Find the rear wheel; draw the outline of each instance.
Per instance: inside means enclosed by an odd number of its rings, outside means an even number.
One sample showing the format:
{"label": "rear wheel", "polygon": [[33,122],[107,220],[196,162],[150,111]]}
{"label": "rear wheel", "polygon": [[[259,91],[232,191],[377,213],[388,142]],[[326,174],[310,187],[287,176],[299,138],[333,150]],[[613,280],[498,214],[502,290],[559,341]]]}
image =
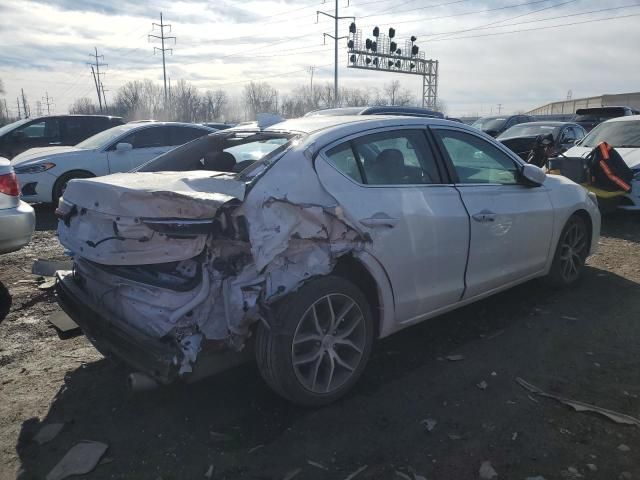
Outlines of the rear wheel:
{"label": "rear wheel", "polygon": [[561,233],[554,257],[551,269],[546,279],[549,284],[559,287],[568,286],[576,282],[581,276],[589,250],[589,234],[586,221],[580,215],[573,215],[567,222]]}
{"label": "rear wheel", "polygon": [[83,171],[72,171],[64,174],[59,177],[55,183],[53,188],[52,195],[52,202],[55,206],[57,204],[60,197],[62,197],[69,181],[73,179],[82,178],[91,178],[95,176],[89,172]]}
{"label": "rear wheel", "polygon": [[309,406],[318,406],[330,403],[344,395],[357,381],[365,367],[372,347],[374,326],[369,306],[362,292],[350,282],[338,276],[329,276],[310,281],[283,301],[277,309],[279,327],[268,328],[261,324],[257,331],[256,353],[258,366],[265,381],[279,394],[292,402]]}

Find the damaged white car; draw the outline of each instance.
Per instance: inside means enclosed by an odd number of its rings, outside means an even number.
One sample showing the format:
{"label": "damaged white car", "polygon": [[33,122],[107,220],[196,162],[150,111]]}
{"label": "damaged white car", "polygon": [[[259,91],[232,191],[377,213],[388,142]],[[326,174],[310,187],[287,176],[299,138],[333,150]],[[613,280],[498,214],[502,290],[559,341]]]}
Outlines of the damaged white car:
{"label": "damaged white car", "polygon": [[600,217],[594,198],[573,182],[523,163],[515,154],[484,134],[459,123],[424,118],[343,116],[294,119],[267,127],[243,126],[205,136],[163,155],[132,173],[70,181],[58,208],[60,240],[74,258],[73,272],[59,272],[58,293],[60,303],[102,353],[122,359],[136,370],[134,382],[166,384],[177,379],[192,381],[254,356],[265,380],[279,394],[299,404],[320,405],[333,401],[350,389],[363,372],[375,339],[531,279],[545,276],[556,285],[570,285],[580,277],[585,261],[599,241]]}

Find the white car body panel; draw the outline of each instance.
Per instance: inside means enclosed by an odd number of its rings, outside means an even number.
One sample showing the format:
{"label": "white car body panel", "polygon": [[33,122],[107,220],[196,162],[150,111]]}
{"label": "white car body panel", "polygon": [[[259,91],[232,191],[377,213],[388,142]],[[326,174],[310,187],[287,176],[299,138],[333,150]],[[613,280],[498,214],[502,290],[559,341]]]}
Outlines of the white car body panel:
{"label": "white car body panel", "polygon": [[[379,313],[378,334],[381,338],[412,324],[549,272],[560,233],[569,217],[579,211],[587,215],[592,227],[591,250],[598,244],[600,224],[599,209],[584,189],[564,177],[550,176],[538,187],[485,185],[357,185],[326,161],[323,151],[352,137],[385,129],[422,128],[431,124],[475,133],[474,129],[442,120],[404,117],[308,117],[273,125],[264,131],[309,132],[301,136],[248,187],[233,175],[200,171],[172,173],[131,173],[71,182],[61,204],[60,241],[75,254],[76,274],[84,278],[87,304],[96,305],[106,315],[157,338],[179,330],[176,346],[181,350],[180,372],[190,372],[203,339],[224,341],[235,348],[242,348],[255,321],[275,322],[267,313],[269,304],[294,291],[309,278],[330,273],[343,256],[351,256],[363,265],[376,284]],[[202,280],[189,289],[173,295],[171,290],[109,274],[109,269],[121,266],[133,269],[179,261],[177,268],[197,281],[196,266],[201,269]],[[158,219],[185,225],[204,219],[216,233],[166,234],[151,224]],[[494,222],[473,224],[471,216],[489,209],[495,214]],[[504,149],[517,165],[522,161]]]}

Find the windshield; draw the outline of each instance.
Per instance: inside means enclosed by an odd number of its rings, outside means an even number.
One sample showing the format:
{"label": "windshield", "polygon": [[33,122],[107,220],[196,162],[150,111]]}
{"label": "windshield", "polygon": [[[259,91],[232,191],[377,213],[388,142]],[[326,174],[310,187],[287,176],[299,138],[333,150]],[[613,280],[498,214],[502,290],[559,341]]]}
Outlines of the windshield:
{"label": "windshield", "polygon": [[77,144],[76,147],[82,149],[97,149],[109,143],[136,126],[122,125],[98,133]]}
{"label": "windshield", "polygon": [[28,122],[31,119],[23,119],[6,125],[0,128],[0,136],[1,136],[22,125]]}
{"label": "windshield", "polygon": [[519,124],[508,129],[498,137],[499,139],[503,138],[520,137],[525,137],[543,135],[551,133],[555,140],[559,127],[549,125],[527,124]]}
{"label": "windshield", "polygon": [[615,148],[640,148],[640,120],[636,121],[614,121],[607,123],[602,123],[596,127],[586,136],[581,144],[584,147],[595,148],[600,142],[606,142]]}
{"label": "windshield", "polygon": [[495,130],[499,130],[503,127],[507,120],[507,118],[499,117],[487,117],[479,119],[472,124],[472,126],[479,129],[483,131]]}

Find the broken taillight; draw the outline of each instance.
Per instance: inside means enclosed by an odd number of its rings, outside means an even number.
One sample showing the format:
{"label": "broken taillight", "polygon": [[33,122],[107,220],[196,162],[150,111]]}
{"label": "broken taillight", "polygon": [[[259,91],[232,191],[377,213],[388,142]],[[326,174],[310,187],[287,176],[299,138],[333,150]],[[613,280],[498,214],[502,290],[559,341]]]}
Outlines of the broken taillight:
{"label": "broken taillight", "polygon": [[20,192],[17,178],[14,172],[11,173],[0,175],[0,193],[12,196],[19,196]]}

